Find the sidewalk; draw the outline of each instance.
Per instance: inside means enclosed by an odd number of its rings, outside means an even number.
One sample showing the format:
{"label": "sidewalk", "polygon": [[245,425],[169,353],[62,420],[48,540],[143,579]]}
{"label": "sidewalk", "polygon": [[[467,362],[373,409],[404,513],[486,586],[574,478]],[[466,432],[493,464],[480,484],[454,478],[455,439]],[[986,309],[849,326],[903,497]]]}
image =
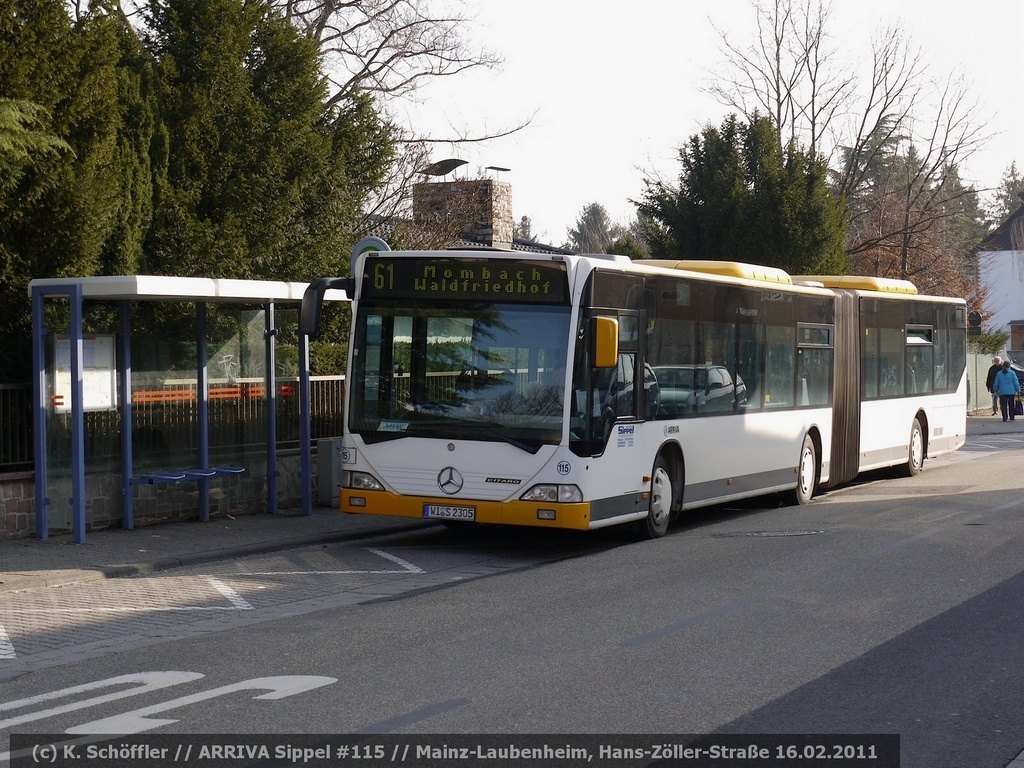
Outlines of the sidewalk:
{"label": "sidewalk", "polygon": [[990,435],[995,435],[1011,433],[1024,433],[1024,417],[1018,416],[1013,421],[1003,422],[1000,414],[992,415],[990,410],[969,413],[967,428],[967,436]]}
{"label": "sidewalk", "polygon": [[297,513],[259,514],[212,518],[209,522],[191,521],[150,525],[130,530],[116,528],[89,532],[84,544],[74,544],[71,535],[52,535],[47,539],[26,538],[0,541],[0,592],[60,586],[96,579],[149,574],[176,567],[298,547],[314,544],[363,538],[435,524],[415,520],[344,514],[337,509],[318,507],[307,518]]}
{"label": "sidewalk", "polygon": [[[314,544],[363,538],[436,524],[414,520],[345,514],[334,508],[317,507],[308,518],[296,513],[242,515],[234,518],[219,517],[206,522],[192,521],[151,525],[130,530],[116,529],[89,531],[84,544],[74,545],[70,534],[52,536],[45,540],[26,538],[0,541],[0,592],[57,586],[95,579],[148,574],[176,567]],[[999,416],[986,411],[973,413],[968,419],[968,436],[1024,433],[1024,416],[1005,424]]]}

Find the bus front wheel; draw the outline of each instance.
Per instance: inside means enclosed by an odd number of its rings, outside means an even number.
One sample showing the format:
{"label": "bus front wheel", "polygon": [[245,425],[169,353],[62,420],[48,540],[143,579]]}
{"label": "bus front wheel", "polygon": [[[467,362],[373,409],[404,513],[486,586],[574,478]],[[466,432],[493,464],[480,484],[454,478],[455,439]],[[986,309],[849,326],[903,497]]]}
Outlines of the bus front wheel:
{"label": "bus front wheel", "polygon": [[925,458],[925,447],[923,430],[919,419],[915,418],[912,424],[910,438],[907,463],[902,466],[902,475],[909,477],[916,476],[922,472]]}
{"label": "bus front wheel", "polygon": [[648,538],[653,539],[663,537],[667,532],[669,523],[673,496],[672,477],[668,461],[660,455],[655,462],[650,482],[649,501],[649,511],[647,517],[641,521],[641,531]]}
{"label": "bus front wheel", "polygon": [[797,485],[793,492],[793,500],[798,506],[810,503],[816,486],[817,472],[817,456],[814,442],[810,435],[805,435],[799,458],[797,469]]}

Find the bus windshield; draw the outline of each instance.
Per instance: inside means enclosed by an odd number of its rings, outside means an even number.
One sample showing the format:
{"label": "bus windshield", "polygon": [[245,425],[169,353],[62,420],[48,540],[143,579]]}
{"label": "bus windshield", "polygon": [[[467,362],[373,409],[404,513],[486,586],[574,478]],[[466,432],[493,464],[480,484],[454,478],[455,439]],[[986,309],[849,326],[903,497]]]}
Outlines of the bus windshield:
{"label": "bus windshield", "polygon": [[561,438],[570,314],[569,306],[448,302],[417,306],[415,301],[363,301],[357,314],[349,408],[349,430],[371,443],[406,437],[503,441],[534,453],[542,444],[557,444]]}

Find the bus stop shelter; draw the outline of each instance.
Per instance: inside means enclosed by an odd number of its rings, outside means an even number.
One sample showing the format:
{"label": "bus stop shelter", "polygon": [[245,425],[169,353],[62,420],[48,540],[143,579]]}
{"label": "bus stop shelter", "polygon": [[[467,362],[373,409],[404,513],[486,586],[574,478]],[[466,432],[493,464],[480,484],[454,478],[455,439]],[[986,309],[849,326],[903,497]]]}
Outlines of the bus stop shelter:
{"label": "bus stop shelter", "polygon": [[[146,484],[196,482],[199,488],[198,519],[209,520],[208,484],[212,478],[243,472],[244,467],[211,464],[209,432],[210,363],[207,344],[207,311],[212,304],[253,305],[263,313],[265,419],[266,479],[266,512],[276,513],[278,494],[276,340],[275,311],[280,307],[298,308],[307,283],[135,275],[31,280],[28,288],[32,302],[33,396],[33,423],[35,435],[35,521],[37,538],[48,538],[50,507],[54,500],[48,496],[47,417],[57,410],[70,419],[70,517],[74,543],[85,543],[86,501],[85,411],[90,410],[118,411],[120,418],[121,527],[134,529],[134,486]],[[195,305],[195,384],[196,440],[194,465],[137,471],[133,457],[132,306],[139,302],[186,303]],[[303,516],[312,514],[312,485],[309,338],[298,332],[299,425],[301,501]],[[84,304],[89,301],[113,302],[117,309],[117,332],[98,337],[84,332]],[[52,332],[45,327],[47,302],[68,302],[68,328]],[[328,290],[325,300],[347,301],[344,291]],[[49,362],[47,343],[53,343]],[[64,365],[58,376],[57,359]]]}

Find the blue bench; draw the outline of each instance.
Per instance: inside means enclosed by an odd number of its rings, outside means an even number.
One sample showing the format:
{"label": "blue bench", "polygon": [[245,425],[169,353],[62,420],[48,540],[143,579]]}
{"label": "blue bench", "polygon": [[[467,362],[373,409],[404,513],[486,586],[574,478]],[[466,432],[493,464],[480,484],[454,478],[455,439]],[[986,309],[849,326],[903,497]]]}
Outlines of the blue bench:
{"label": "blue bench", "polygon": [[124,503],[122,526],[129,530],[134,528],[134,495],[131,486],[140,485],[153,485],[191,481],[199,482],[201,489],[199,504],[199,519],[204,522],[209,520],[209,509],[208,482],[212,478],[224,476],[239,475],[246,471],[243,467],[229,465],[212,467],[144,472],[128,478],[128,487],[123,489]]}
{"label": "blue bench", "polygon": [[130,477],[128,482],[132,485],[149,484],[158,484],[191,480],[202,480],[220,476],[241,474],[246,470],[242,467],[234,466],[220,466],[216,467],[150,472],[142,473],[135,477]]}

